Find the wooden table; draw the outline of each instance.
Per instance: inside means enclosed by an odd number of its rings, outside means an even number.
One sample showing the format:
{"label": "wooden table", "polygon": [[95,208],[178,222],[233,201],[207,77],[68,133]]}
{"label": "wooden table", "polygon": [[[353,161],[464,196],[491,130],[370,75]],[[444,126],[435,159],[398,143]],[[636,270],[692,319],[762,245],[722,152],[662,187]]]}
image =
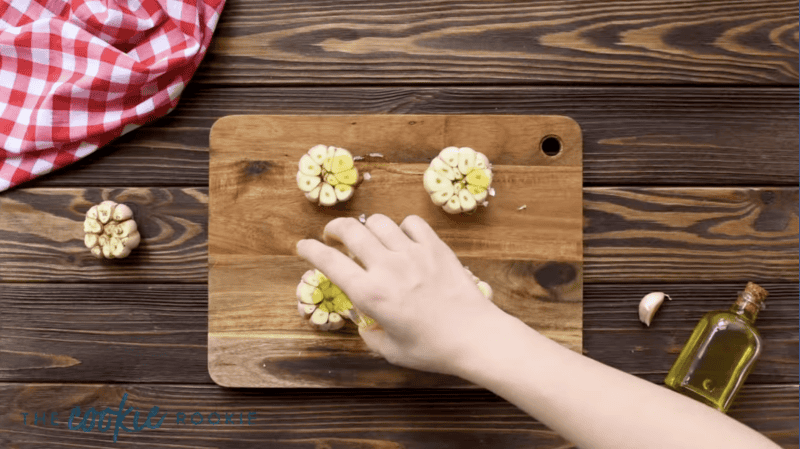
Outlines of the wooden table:
{"label": "wooden table", "polygon": [[[568,2],[287,2],[228,0],[210,50],[175,112],[131,133],[75,165],[0,195],[0,448],[84,447],[335,448],[573,447],[562,438],[506,402],[483,390],[312,390],[294,389],[228,390],[214,385],[207,372],[207,226],[209,129],[216,119],[230,114],[471,114],[558,114],[573,117],[582,126],[584,142],[584,353],[590,357],[659,384],[702,313],[728,306],[748,279],[759,282],[772,293],[757,323],[765,341],[765,351],[729,414],[788,448],[798,448],[798,2],[779,0],[730,1]],[[130,258],[112,263],[95,261],[82,244],[82,211],[105,198],[137,204],[144,243]],[[159,429],[121,434],[115,445],[109,433],[70,431],[63,424],[73,407],[116,408],[123,396],[144,415],[154,404],[171,416]],[[673,295],[648,329],[637,320],[638,299],[654,290]],[[57,426],[31,422],[43,413],[58,412]],[[188,423],[194,411],[202,414],[202,425]],[[217,425],[207,423],[212,411],[222,418]],[[176,412],[187,413],[185,424],[175,423]]]}

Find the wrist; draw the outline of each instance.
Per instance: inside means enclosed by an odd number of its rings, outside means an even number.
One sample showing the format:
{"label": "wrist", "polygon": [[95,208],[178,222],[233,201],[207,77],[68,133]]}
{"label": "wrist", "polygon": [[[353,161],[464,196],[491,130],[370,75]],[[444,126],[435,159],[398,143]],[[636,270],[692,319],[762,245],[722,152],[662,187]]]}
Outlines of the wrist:
{"label": "wrist", "polygon": [[520,355],[518,350],[520,342],[524,339],[526,334],[536,332],[519,319],[503,311],[492,303],[488,310],[481,315],[480,324],[473,328],[459,357],[454,360],[454,374],[466,380],[482,386],[491,374],[503,370],[506,363],[513,362]]}

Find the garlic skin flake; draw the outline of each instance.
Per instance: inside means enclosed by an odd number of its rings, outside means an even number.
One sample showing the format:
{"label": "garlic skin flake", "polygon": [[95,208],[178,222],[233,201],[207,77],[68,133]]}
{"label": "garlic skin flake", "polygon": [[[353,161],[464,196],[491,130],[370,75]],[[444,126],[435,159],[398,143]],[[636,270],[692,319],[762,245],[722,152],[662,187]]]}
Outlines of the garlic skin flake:
{"label": "garlic skin flake", "polygon": [[359,174],[357,169],[354,165],[354,158],[348,150],[332,146],[316,145],[302,156],[298,164],[298,171],[296,175],[297,186],[302,190],[309,201],[324,206],[331,206],[348,200],[353,196],[356,185],[359,180]]}
{"label": "garlic skin flake", "polygon": [[447,147],[441,151],[437,157],[433,159],[423,175],[423,186],[434,204],[443,208],[448,213],[453,214],[473,212],[478,205],[486,202],[487,196],[494,191],[491,187],[492,177],[492,168],[487,156],[468,147]]}
{"label": "garlic skin flake", "polygon": [[85,245],[96,258],[104,258],[111,259],[127,257],[139,244],[141,239],[136,223],[133,219],[133,212],[127,205],[110,201],[104,201],[98,205],[93,206],[87,211],[84,223],[85,236],[84,241]]}
{"label": "garlic skin flake", "polygon": [[670,300],[672,299],[663,292],[653,292],[644,296],[640,302],[639,307],[639,317],[640,321],[649,327],[656,312],[663,302],[665,297]]}

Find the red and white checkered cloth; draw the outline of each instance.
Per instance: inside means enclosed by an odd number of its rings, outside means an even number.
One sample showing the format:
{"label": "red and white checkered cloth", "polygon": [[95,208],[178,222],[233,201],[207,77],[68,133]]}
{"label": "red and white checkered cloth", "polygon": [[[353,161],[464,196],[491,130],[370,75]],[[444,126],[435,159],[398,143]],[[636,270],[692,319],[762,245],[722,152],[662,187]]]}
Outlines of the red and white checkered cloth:
{"label": "red and white checkered cloth", "polygon": [[0,191],[67,165],[93,152],[113,139],[171,111],[177,104],[180,95],[205,54],[225,0],[0,0]]}

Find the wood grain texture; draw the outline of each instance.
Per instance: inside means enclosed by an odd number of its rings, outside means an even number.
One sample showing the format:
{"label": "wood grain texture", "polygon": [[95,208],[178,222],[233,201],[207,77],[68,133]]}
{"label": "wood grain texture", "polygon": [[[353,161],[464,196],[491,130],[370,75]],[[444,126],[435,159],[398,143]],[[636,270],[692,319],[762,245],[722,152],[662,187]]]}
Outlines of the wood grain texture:
{"label": "wood grain texture", "polygon": [[[38,189],[19,189],[0,196],[0,281],[45,280],[52,282],[70,282],[82,280],[124,282],[155,280],[178,282],[205,282],[207,270],[207,189],[185,188],[54,189],[42,188]],[[87,209],[107,199],[130,205],[143,242],[127,258],[110,260],[94,258],[84,245],[83,223]]]}
{"label": "wood grain texture", "polygon": [[[255,256],[222,254],[210,257],[209,292],[209,371],[214,381],[223,386],[248,387],[463,387],[469,385],[459,379],[393,367],[367,349],[354,325],[349,324],[341,331],[327,333],[315,331],[297,315],[295,291],[299,277],[311,266],[294,256]],[[462,258],[462,262],[494,288],[494,302],[503,310],[518,317],[550,338],[576,351],[581,351],[581,288],[579,264],[552,262],[535,264],[528,260],[512,261]]]}
{"label": "wood grain texture", "polygon": [[27,187],[97,187],[208,186],[209,131],[214,122],[223,116],[241,114],[462,114],[553,114],[571,116],[581,125],[584,136],[584,186],[654,185],[671,186],[796,186],[798,177],[798,88],[682,87],[502,87],[286,88],[231,88],[190,84],[175,111],[166,117],[130,133],[75,164],[23,185]]}
{"label": "wood grain texture", "polygon": [[[275,448],[410,449],[480,447],[571,449],[575,447],[507,402],[484,390],[469,391],[427,390],[345,390],[318,390],[311,395],[307,390],[229,390],[213,386],[102,384],[76,385],[46,384],[0,384],[0,446],[31,449],[120,447],[125,448]],[[798,448],[797,412],[798,386],[745,386],[728,414],[767,436],[784,448]],[[155,406],[159,407],[158,417],[168,416],[158,430],[145,429],[138,433],[121,433],[116,444],[110,432],[68,430],[65,423],[73,407],[102,409],[117,408],[124,394],[128,394],[125,404],[145,413]],[[58,412],[55,426],[30,425],[34,412],[41,413]],[[216,426],[207,422],[213,412],[222,418]],[[178,412],[186,414],[185,424],[176,423]],[[195,422],[202,417],[203,422],[197,425],[187,424],[196,411]],[[122,423],[131,428],[133,418],[130,414]],[[255,413],[249,426],[246,421],[249,412]],[[225,422],[225,412],[231,416],[231,424]],[[21,413],[29,413],[25,425]],[[241,425],[238,421],[240,412],[243,416]]]}
{"label": "wood grain texture", "polygon": [[[207,367],[208,290],[206,285],[149,284],[70,284],[32,283],[28,284],[0,284],[0,380],[20,382],[116,382],[212,384]],[[745,282],[730,283],[586,284],[583,296],[583,349],[586,356],[660,384],[694,326],[705,312],[728,308]],[[762,283],[770,293],[766,308],[760,314],[756,324],[764,340],[764,351],[747,381],[747,385],[798,384],[798,321],[800,305],[796,283]],[[649,328],[638,321],[638,301],[650,291],[665,291],[674,299],[662,305]],[[347,359],[331,355],[339,371],[348,372]],[[346,328],[342,336],[355,345],[357,335]],[[495,286],[521,292],[526,284]],[[288,328],[293,308],[289,304],[280,313],[286,312]],[[335,376],[326,369],[312,374],[319,376]],[[529,304],[515,299],[502,306]]]}
{"label": "wood grain texture", "polygon": [[[584,281],[593,283],[678,282],[720,282],[748,280],[778,282],[783,281],[796,282],[798,278],[798,188],[680,188],[584,188]],[[133,280],[152,282],[207,283],[207,189],[64,189],[34,188],[13,190],[0,197],[0,280],[8,282],[42,281],[57,282],[129,282]],[[136,216],[151,217],[141,221],[147,239],[157,239],[157,247],[143,246],[126,259],[112,262],[96,261],[82,244],[82,218],[85,210],[105,196],[134,204]]]}
{"label": "wood grain texture", "polygon": [[[399,370],[371,354],[356,333],[315,333],[286,303],[296,304],[296,284],[310,266],[294,255],[297,240],[317,236],[332,217],[384,213],[397,222],[411,214],[423,217],[478,277],[492,284],[507,284],[494,292],[497,303],[522,320],[538,326],[546,336],[580,352],[581,326],[582,194],[580,129],[571,118],[544,116],[448,115],[264,116],[229,116],[217,122],[211,132],[209,227],[209,373],[218,384],[230,387],[424,387],[460,385],[464,382],[409,370]],[[464,142],[486,155],[494,166],[492,186],[498,193],[488,199],[490,205],[470,215],[448,215],[432,203],[422,186],[422,175],[430,160],[443,148]],[[343,147],[366,160],[355,162],[359,172],[372,174],[357,189],[353,198],[335,208],[314,206],[301,194],[295,178],[300,157],[318,143]],[[556,156],[547,156],[538,145],[548,136],[557,136],[563,148]],[[556,280],[561,291],[548,288]],[[544,272],[558,272],[543,280]]]}
{"label": "wood grain texture", "polygon": [[277,4],[246,0],[227,4],[205,62],[194,78],[201,83],[281,85],[316,84],[471,83],[475,84],[548,83],[650,83],[797,84],[798,5],[789,1],[688,1],[678,4],[665,0],[611,2],[584,0],[565,3],[552,1],[534,3],[434,0],[414,3],[337,1],[318,2],[311,8],[304,2],[288,1]]}

